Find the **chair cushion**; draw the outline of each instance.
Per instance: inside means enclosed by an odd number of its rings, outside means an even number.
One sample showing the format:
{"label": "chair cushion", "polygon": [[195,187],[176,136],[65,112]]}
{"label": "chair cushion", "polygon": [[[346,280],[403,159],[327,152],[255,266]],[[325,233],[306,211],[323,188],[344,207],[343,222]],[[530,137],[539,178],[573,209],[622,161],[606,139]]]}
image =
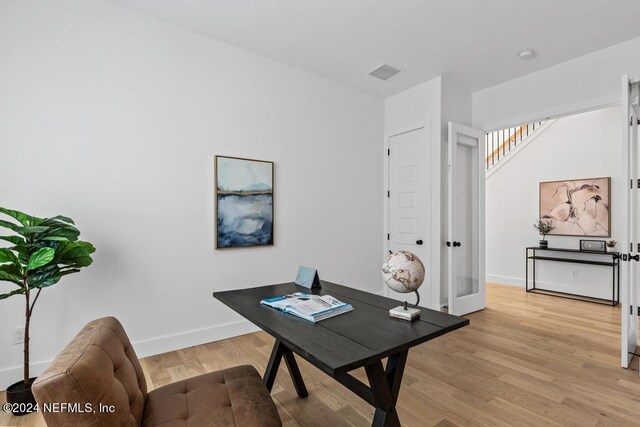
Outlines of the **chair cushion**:
{"label": "chair cushion", "polygon": [[281,426],[281,422],[276,408],[258,372],[252,366],[244,365],[198,376],[161,387],[148,393],[143,418],[143,426],[182,427],[226,426],[261,427]]}
{"label": "chair cushion", "polygon": [[[35,398],[40,405],[47,403],[65,403],[78,404],[81,409],[90,404],[95,411],[43,411],[44,419],[49,426],[118,426],[137,427],[141,424],[147,389],[143,371],[129,340],[120,322],[112,317],[106,317],[92,321],[86,325],[56,358],[44,373],[38,377],[32,388]],[[99,403],[114,407],[114,412],[96,410]]]}

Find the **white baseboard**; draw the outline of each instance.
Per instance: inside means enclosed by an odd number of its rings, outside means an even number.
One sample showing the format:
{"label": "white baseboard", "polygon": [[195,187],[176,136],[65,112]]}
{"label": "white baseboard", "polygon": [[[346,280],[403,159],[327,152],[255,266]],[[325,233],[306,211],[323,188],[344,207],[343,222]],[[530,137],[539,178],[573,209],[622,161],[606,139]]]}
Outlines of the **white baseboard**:
{"label": "white baseboard", "polygon": [[[11,385],[23,379],[23,366],[15,366],[17,367],[6,368],[0,371],[0,390],[4,390]],[[48,367],[52,360],[46,360],[48,361],[34,362],[30,363],[30,376],[33,377],[40,375]]]}
{"label": "white baseboard", "polygon": [[146,357],[211,342],[258,331],[260,329],[245,319],[195,330],[158,337],[133,343],[134,348],[138,357]]}
{"label": "white baseboard", "polygon": [[[610,282],[600,289],[586,289],[581,286],[572,284],[547,282],[536,280],[536,287],[538,288],[561,292],[587,296],[596,298],[611,299],[611,286]],[[521,278],[487,274],[486,277],[486,282],[522,288],[525,288],[525,280]],[[531,277],[529,285],[531,287]]]}
{"label": "white baseboard", "polygon": [[[260,329],[245,319],[227,323],[175,334],[168,335],[140,341],[132,343],[137,355],[141,358],[198,345],[246,334],[258,331]],[[6,368],[0,371],[0,390],[1,390],[18,381],[22,378],[22,366],[14,366],[16,367]],[[30,364],[30,372],[31,376],[38,376],[48,367],[52,360],[46,360]]]}
{"label": "white baseboard", "polygon": [[524,288],[525,284],[524,279],[498,275],[486,274],[486,282],[498,284]]}

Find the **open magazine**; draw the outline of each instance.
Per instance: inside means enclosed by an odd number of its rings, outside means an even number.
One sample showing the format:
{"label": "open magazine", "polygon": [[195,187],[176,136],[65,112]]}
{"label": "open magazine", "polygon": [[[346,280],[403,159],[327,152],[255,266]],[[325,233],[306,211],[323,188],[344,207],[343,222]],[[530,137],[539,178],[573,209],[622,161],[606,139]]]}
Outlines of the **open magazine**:
{"label": "open magazine", "polygon": [[292,294],[261,300],[261,304],[274,308],[312,322],[315,322],[347,312],[352,311],[353,307],[349,304],[340,301],[329,295],[314,295],[297,292]]}

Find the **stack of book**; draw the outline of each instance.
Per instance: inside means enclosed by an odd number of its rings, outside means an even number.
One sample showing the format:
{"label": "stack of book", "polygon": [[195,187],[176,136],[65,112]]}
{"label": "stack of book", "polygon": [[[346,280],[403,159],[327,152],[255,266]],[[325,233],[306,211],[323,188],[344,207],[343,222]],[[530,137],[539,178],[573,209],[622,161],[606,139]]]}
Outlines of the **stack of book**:
{"label": "stack of book", "polygon": [[353,310],[351,304],[342,302],[329,295],[315,295],[296,292],[297,293],[262,300],[261,304],[265,305],[296,316],[314,323]]}

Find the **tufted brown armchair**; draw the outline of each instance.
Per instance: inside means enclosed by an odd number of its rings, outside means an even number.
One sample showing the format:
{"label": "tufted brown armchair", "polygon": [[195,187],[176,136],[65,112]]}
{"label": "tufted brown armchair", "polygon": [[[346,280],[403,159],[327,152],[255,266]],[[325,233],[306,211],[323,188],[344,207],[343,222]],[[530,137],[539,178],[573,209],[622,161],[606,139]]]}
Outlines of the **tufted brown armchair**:
{"label": "tufted brown armchair", "polygon": [[[252,426],[261,427],[282,426],[274,404],[258,373],[252,366],[241,366],[209,373],[163,386],[148,393],[144,373],[128,338],[120,322],[111,316],[89,322],[33,384],[33,392],[42,409],[43,416],[49,426],[161,426],[166,427],[191,426]],[[62,404],[75,405],[73,410],[45,410],[44,404]],[[106,409],[100,412],[100,405]]]}

